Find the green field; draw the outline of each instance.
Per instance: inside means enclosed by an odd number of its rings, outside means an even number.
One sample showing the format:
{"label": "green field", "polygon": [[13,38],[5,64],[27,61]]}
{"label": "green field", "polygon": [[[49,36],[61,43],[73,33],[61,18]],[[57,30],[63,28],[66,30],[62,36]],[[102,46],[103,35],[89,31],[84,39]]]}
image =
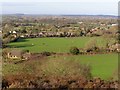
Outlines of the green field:
{"label": "green field", "polygon": [[52,57],[51,59],[55,58],[53,59],[67,60],[76,61],[76,62],[90,65],[92,70],[92,75],[95,77],[100,77],[104,79],[107,79],[111,77],[117,78],[117,75],[114,75],[117,73],[118,67],[118,54],[114,54],[115,53],[111,54],[103,54],[99,55],[101,54],[97,55],[84,55],[70,56],[54,57],[56,58]]}
{"label": "green field", "polygon": [[[112,53],[114,54],[109,54],[93,55],[85,55],[69,56],[51,56],[46,59],[42,61],[44,63],[41,63],[41,60],[36,60],[25,62],[19,64],[7,63],[3,65],[3,74],[14,74],[22,72],[27,73],[33,73],[39,74],[39,72],[43,71],[43,70],[47,72],[49,74],[53,73],[58,74],[62,74],[61,71],[62,70],[66,70],[66,61],[70,61],[69,65],[68,65],[69,67],[67,68],[72,68],[71,64],[72,65],[74,65],[73,63],[75,62],[79,64],[86,64],[91,66],[91,71],[93,72],[91,72],[93,77],[99,77],[103,79],[107,79],[106,80],[111,78],[112,76],[114,79],[118,79],[117,73],[118,67],[118,54],[116,54]],[[67,72],[71,72],[71,69],[67,71]],[[74,70],[74,67],[73,68]],[[37,70],[37,73],[36,72]]]}
{"label": "green field", "polygon": [[[85,47],[85,46],[88,42],[92,40],[97,42],[98,46],[105,46],[107,41],[107,40],[102,37],[77,37],[73,38],[42,38],[26,39],[21,39],[17,41],[19,42],[13,42],[9,44],[8,45],[12,47],[17,48],[23,49],[30,50],[30,52],[40,52],[44,51],[55,52],[69,52],[70,47],[77,46],[75,47],[81,48]],[[114,39],[112,40],[111,38],[111,41],[114,41]]]}
{"label": "green field", "polygon": [[[57,69],[56,68],[61,70],[62,68],[64,69],[66,68],[62,65],[64,62],[65,61],[71,61],[71,63],[74,61],[81,64],[87,64],[91,66],[92,73],[93,77],[99,77],[105,79],[109,79],[110,77],[117,78],[118,62],[118,54],[114,53],[110,53],[112,54],[106,54],[88,55],[76,55],[53,56],[49,56],[45,62],[46,63],[47,61],[47,64],[44,64],[44,63],[41,65],[40,61],[33,61],[29,63],[23,64],[5,64],[3,67],[3,73],[5,74],[22,72],[28,72],[32,73],[34,70],[38,70],[37,72],[41,71],[41,67],[44,70],[50,69],[48,71],[50,70],[50,72],[55,72],[53,71]],[[75,46],[79,47],[77,48],[81,48],[85,47],[86,43],[87,43],[91,40],[95,40],[97,41],[97,45],[101,47],[102,46],[103,48],[106,44],[107,40],[102,37],[76,37],[74,38],[39,38],[25,39],[21,39],[17,41],[19,42],[13,42],[9,44],[7,44],[11,47],[22,49],[30,50],[30,52],[40,52],[44,51],[55,52],[69,52],[70,47]],[[110,40],[114,42],[114,39],[112,39]]]}

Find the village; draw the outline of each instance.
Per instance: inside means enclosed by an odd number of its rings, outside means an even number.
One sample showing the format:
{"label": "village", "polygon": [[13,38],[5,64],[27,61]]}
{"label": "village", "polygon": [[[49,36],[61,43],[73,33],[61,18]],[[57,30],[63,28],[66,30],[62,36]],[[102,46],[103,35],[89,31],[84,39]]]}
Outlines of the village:
{"label": "village", "polygon": [[[103,17],[105,16],[38,16],[22,15],[16,16],[18,15],[8,16],[3,16],[3,21],[2,26],[3,30],[1,31],[3,39],[2,40],[3,74],[4,79],[3,80],[5,86],[2,88],[6,88],[9,86],[12,88],[20,86],[24,82],[26,87],[30,87],[32,84],[32,87],[44,87],[42,88],[49,87],[53,88],[58,87],[83,87],[91,88],[95,87],[98,88],[103,87],[107,88],[110,87],[117,88],[117,72],[117,56],[120,51],[120,39],[119,37],[120,33],[118,30],[118,26],[116,17],[109,16]],[[26,80],[26,84],[24,81],[20,82],[15,79],[17,75],[22,77],[18,77]],[[15,77],[11,81],[11,75],[15,75]],[[78,76],[82,81],[82,82],[77,81]],[[109,77],[109,85],[106,83]],[[84,85],[80,86],[81,83],[84,83]],[[108,74],[104,72],[109,71]],[[32,77],[29,79],[25,77]],[[62,81],[63,79],[64,77],[65,81]],[[6,82],[10,82],[9,85]],[[55,84],[56,81],[59,84]],[[99,68],[104,67],[106,68]],[[61,81],[57,80],[60,79]],[[63,85],[60,84],[63,83]]]}
{"label": "village", "polygon": [[[117,38],[119,34],[118,30],[117,32],[118,25],[114,22],[117,21],[113,18],[111,18],[113,22],[110,22],[112,21],[105,18],[100,18],[99,20],[101,21],[97,21],[98,18],[95,17],[94,19],[89,19],[89,17],[88,16],[88,20],[86,23],[86,18],[84,19],[85,18],[81,16],[80,18],[74,17],[67,17],[63,16],[55,17],[56,18],[52,17],[41,18],[37,17],[37,18],[26,17],[29,18],[29,21],[24,20],[25,17],[23,16],[16,18],[17,22],[14,22],[12,27],[10,29],[10,25],[12,25],[9,22],[10,17],[9,20],[6,15],[5,17],[5,21],[6,19],[8,20],[8,24],[4,23],[4,19],[3,22],[3,27],[4,31],[2,32],[3,34],[3,48],[6,47],[7,47],[7,43],[11,42],[15,42],[20,39],[34,38],[57,37],[63,37],[67,38],[72,37],[98,37],[102,36],[106,38],[106,37],[110,37]],[[25,54],[26,55],[22,55],[22,50],[13,50],[10,52],[8,52],[7,57],[10,58],[19,58],[23,57],[27,59],[29,56],[30,58],[30,52]],[[106,45],[106,47],[105,51],[108,52],[116,52],[114,51],[120,52],[120,44],[116,42],[115,42],[112,44],[110,44],[109,41]],[[85,54],[86,52],[90,52],[91,51],[92,53],[96,51],[89,49],[88,50],[82,49],[81,52]],[[27,22],[25,23],[21,23],[21,21],[23,22]],[[54,23],[57,22],[58,22],[58,24]],[[38,23],[36,22],[40,22],[40,24]],[[30,45],[34,45],[34,42],[33,44]],[[91,20],[92,22],[92,23],[90,22]],[[30,23],[33,22],[35,23]],[[98,22],[97,24],[95,23]],[[96,48],[98,48],[97,46]]]}

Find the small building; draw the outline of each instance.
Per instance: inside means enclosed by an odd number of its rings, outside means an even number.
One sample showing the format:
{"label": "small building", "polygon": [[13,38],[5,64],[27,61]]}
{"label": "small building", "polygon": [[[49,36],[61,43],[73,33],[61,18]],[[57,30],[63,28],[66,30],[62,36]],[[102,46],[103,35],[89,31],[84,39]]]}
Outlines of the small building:
{"label": "small building", "polygon": [[84,22],[78,22],[78,24],[82,24]]}
{"label": "small building", "polygon": [[109,47],[110,51],[115,51],[120,52],[120,44],[114,44],[116,45],[112,45]]}
{"label": "small building", "polygon": [[116,44],[117,50],[117,52],[120,52],[120,44]]}
{"label": "small building", "polygon": [[17,49],[13,50],[12,50],[7,53],[8,60],[9,59],[22,59],[22,51],[20,50],[15,50]]}
{"label": "small building", "polygon": [[18,32],[14,31],[13,30],[13,34],[16,34]]}
{"label": "small building", "polygon": [[7,54],[7,58],[10,59],[25,59],[26,60],[30,58],[31,57],[31,53],[30,52],[26,52],[22,50],[16,49],[12,49],[14,50],[10,50]]}
{"label": "small building", "polygon": [[22,35],[19,37],[23,38],[26,36]]}
{"label": "small building", "polygon": [[117,26],[119,24],[113,24],[110,26]]}

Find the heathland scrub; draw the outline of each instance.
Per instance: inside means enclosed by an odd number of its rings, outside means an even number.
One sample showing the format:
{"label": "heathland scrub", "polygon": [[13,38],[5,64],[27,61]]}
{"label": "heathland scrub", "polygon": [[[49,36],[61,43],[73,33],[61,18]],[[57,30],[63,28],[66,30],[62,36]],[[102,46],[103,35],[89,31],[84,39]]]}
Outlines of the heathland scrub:
{"label": "heathland scrub", "polygon": [[[79,55],[63,56],[60,55],[56,56],[50,56],[43,59],[37,60],[28,60],[28,61],[16,64],[7,62],[4,64],[3,65],[3,75],[8,75],[20,73],[29,73],[34,74],[38,75],[36,74],[41,74],[41,71],[43,71],[47,74],[52,74],[57,75],[61,74],[62,76],[62,73],[60,72],[65,71],[67,73],[71,72],[75,72],[79,74],[79,67],[77,67],[78,64],[82,64],[89,65],[91,68],[91,73],[93,77],[99,77],[106,80],[110,79],[112,76],[114,79],[118,79],[117,73],[118,67],[118,54],[114,53],[112,54],[106,54],[90,55]],[[73,68],[69,70],[71,71],[67,70],[66,69],[66,64],[67,62],[71,62],[67,64],[67,68],[69,69],[70,68]],[[10,62],[14,62],[16,61],[12,61]],[[74,63],[75,62],[77,63]]]}

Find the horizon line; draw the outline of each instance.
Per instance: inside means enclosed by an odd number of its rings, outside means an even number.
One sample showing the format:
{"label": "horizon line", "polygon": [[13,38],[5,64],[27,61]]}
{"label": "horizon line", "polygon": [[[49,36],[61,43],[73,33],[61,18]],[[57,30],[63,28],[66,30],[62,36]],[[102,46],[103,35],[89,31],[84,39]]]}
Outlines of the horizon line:
{"label": "horizon line", "polygon": [[42,15],[49,16],[47,15],[54,16],[120,16],[120,15],[108,14],[36,14],[30,13],[32,14],[26,13],[4,13],[0,14],[1,15]]}

